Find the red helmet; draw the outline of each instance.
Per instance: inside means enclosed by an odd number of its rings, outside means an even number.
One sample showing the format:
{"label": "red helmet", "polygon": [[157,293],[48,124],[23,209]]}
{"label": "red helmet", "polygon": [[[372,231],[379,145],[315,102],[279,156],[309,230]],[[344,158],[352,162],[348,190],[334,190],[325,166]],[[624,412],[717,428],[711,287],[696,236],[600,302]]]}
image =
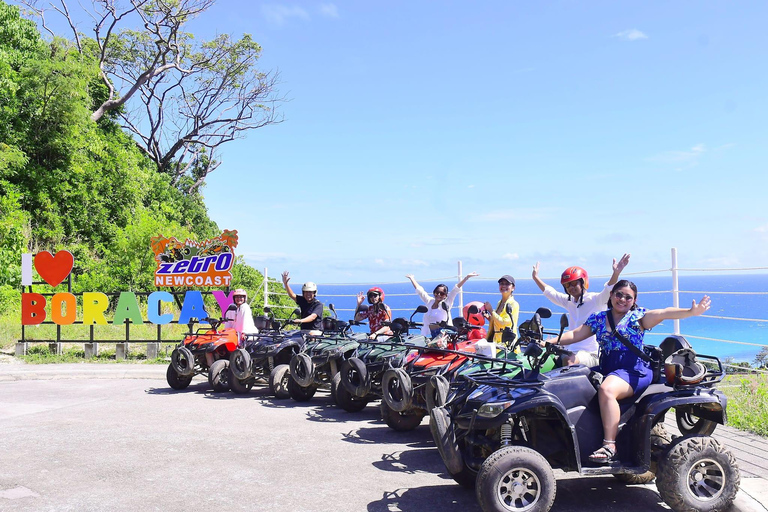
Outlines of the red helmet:
{"label": "red helmet", "polygon": [[380,298],[380,302],[384,302],[384,296],[385,296],[384,292],[381,288],[377,287],[373,287],[367,291],[368,301],[370,303],[372,303],[370,299],[370,294],[375,293],[379,294]]}
{"label": "red helmet", "polygon": [[588,289],[589,285],[589,281],[587,272],[583,268],[576,266],[567,268],[562,274],[561,277],[561,284],[564,288],[567,283],[582,279],[584,291]]}
{"label": "red helmet", "polygon": [[[479,301],[472,301],[465,305],[463,309],[463,317],[472,325],[481,326],[485,324],[485,317],[481,314],[484,307],[484,303]],[[469,311],[470,307],[474,305],[477,309],[477,312],[470,314]]]}

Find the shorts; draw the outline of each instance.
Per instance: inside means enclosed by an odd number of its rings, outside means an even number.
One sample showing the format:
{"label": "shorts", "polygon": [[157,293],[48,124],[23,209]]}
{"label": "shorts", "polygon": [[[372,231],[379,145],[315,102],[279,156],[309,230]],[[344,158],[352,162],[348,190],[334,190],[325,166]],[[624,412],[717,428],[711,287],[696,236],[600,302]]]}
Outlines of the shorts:
{"label": "shorts", "polygon": [[577,358],[579,363],[591,368],[599,366],[599,354],[581,350],[575,353],[576,358]]}

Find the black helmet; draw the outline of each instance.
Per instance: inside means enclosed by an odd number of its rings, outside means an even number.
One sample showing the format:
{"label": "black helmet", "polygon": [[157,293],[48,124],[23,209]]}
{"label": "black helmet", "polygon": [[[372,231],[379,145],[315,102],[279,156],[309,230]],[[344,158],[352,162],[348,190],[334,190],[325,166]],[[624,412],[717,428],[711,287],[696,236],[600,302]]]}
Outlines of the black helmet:
{"label": "black helmet", "polygon": [[675,352],[665,360],[665,375],[667,384],[671,386],[690,385],[694,385],[700,383],[706,374],[706,369],[703,364],[696,361],[696,354],[691,348],[684,348]]}

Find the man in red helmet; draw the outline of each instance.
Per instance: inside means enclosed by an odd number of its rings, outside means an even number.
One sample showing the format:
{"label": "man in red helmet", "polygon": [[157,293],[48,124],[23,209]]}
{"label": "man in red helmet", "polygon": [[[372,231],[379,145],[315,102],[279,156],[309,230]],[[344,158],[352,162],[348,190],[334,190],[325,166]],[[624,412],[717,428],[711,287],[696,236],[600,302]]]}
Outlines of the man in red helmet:
{"label": "man in red helmet", "polygon": [[[563,308],[568,312],[570,326],[581,326],[591,314],[606,310],[612,287],[618,280],[620,274],[629,262],[630,254],[625,254],[618,262],[614,259],[612,265],[613,272],[611,277],[600,292],[587,292],[589,285],[588,273],[581,267],[575,266],[567,268],[561,275],[561,283],[566,293],[559,292],[539,279],[539,261],[534,265],[532,275],[533,280],[551,302]],[[598,344],[594,335],[584,340],[574,344],[569,347],[575,354],[568,356],[563,356],[563,365],[583,364],[590,367],[595,367],[599,365]]]}
{"label": "man in red helmet", "polygon": [[[373,287],[367,291],[367,295],[360,291],[357,297],[357,311],[355,317],[356,321],[368,320],[370,329],[369,338],[374,339],[380,334],[385,335],[392,335],[391,329],[387,326],[381,323],[392,320],[392,314],[390,308],[383,302],[384,298],[384,291],[378,287]],[[359,311],[359,308],[366,296],[370,305],[368,309],[364,311]]]}

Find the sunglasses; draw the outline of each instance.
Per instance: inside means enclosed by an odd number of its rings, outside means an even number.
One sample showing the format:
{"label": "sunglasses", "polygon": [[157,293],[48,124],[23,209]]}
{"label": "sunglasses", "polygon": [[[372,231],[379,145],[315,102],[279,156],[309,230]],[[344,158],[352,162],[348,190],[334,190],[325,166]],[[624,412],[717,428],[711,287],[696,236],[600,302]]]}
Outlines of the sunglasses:
{"label": "sunglasses", "polygon": [[625,300],[629,302],[634,300],[633,296],[629,294],[624,294],[620,292],[614,292],[614,297],[620,300]]}
{"label": "sunglasses", "polygon": [[436,296],[447,296],[447,293],[442,291],[435,291],[434,294]]}

